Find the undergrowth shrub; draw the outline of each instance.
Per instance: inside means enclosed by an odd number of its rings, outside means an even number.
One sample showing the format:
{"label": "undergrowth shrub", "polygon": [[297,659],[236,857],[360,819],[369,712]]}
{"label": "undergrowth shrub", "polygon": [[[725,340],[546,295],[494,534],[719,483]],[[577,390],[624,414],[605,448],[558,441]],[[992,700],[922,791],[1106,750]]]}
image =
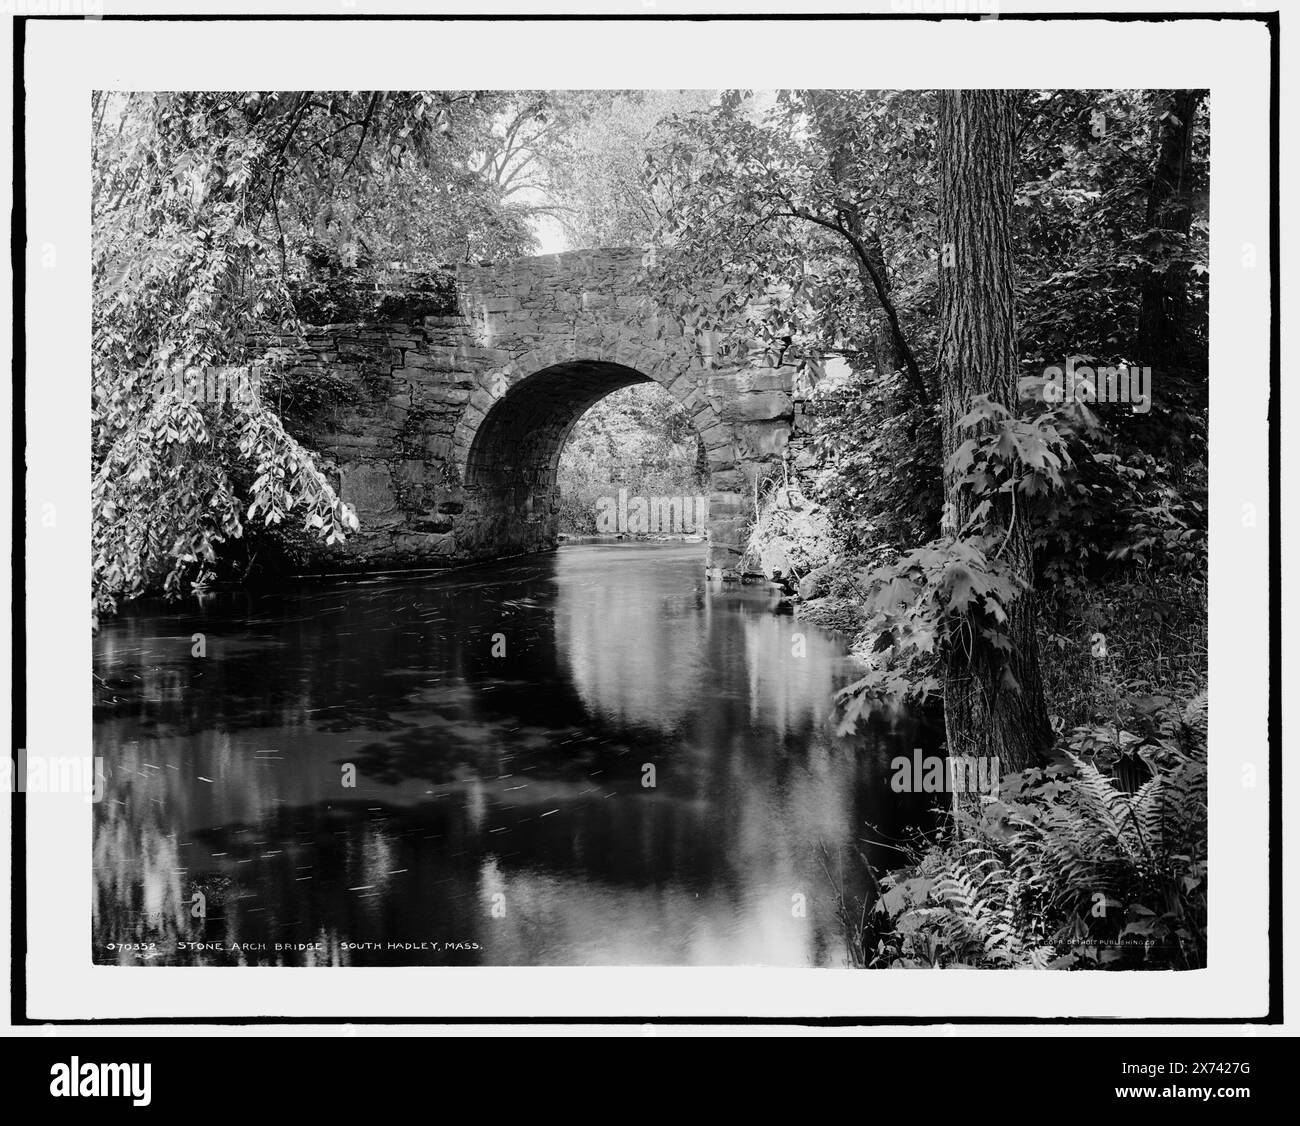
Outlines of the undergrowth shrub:
{"label": "undergrowth shrub", "polygon": [[755,498],[757,512],[750,529],[742,559],[742,567],[755,569],[770,577],[779,577],[797,582],[829,561],[831,545],[826,510],[795,487],[768,480],[765,489],[761,486]]}
{"label": "undergrowth shrub", "polygon": [[[939,841],[915,850],[909,866],[882,877],[873,910],[864,914],[854,943],[864,964],[875,967],[948,966],[1049,968],[1203,968],[1206,963],[1207,875],[1206,698],[1203,692],[1182,704],[1161,707],[1147,735],[1083,726],[1061,741],[1059,761],[1047,768],[1002,777],[999,793],[976,813],[956,812]],[[1130,755],[1136,755],[1148,777],[1130,793],[1118,766]]]}

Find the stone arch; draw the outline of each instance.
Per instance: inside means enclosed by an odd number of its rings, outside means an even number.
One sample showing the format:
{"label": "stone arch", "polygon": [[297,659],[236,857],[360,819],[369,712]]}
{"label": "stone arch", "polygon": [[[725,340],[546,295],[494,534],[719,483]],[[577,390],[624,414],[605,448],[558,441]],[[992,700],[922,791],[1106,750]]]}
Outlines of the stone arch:
{"label": "stone arch", "polygon": [[692,367],[691,361],[674,350],[625,345],[608,350],[600,347],[580,347],[575,341],[548,348],[532,350],[505,365],[480,375],[454,433],[453,446],[457,468],[464,482],[474,443],[486,419],[498,404],[525,381],[551,369],[564,368],[579,370],[600,366],[631,371],[635,376],[624,383],[608,382],[605,390],[590,400],[588,407],[613,390],[639,382],[657,382],[686,408],[698,433],[714,437],[705,441],[710,466],[734,464],[735,450],[718,414],[703,391],[704,370]]}
{"label": "stone arch", "polygon": [[560,455],[573,428],[590,407],[613,391],[636,384],[656,383],[684,406],[702,443],[710,475],[709,567],[718,574],[731,574],[739,554],[734,518],[735,455],[733,437],[702,390],[703,370],[650,349],[619,349],[615,359],[579,358],[572,346],[529,352],[503,368],[484,373],[458,425],[454,441],[457,468],[468,498],[478,515],[478,534],[498,549],[526,551],[555,542],[558,531],[559,496],[556,481]]}

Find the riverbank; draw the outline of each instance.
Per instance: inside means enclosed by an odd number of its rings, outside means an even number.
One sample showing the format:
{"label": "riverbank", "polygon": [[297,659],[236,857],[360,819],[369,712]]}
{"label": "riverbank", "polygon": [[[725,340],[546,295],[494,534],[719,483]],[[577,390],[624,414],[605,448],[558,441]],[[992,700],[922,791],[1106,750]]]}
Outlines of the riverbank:
{"label": "riverbank", "polygon": [[[868,968],[953,965],[1066,969],[1195,969],[1206,965],[1208,855],[1206,782],[1208,718],[1206,589],[1203,582],[1172,583],[1147,575],[1093,589],[1081,604],[1041,598],[1036,607],[1036,636],[1055,741],[1041,768],[1001,775],[993,789],[971,801],[953,797],[952,812],[936,840],[903,850],[903,860],[871,873],[876,898],[869,904],[842,897],[839,907],[855,965]],[[809,605],[815,619],[857,625],[854,654],[869,661],[860,615],[845,597],[825,596],[826,606]]]}
{"label": "riverbank", "polygon": [[[949,810],[937,835],[901,844],[881,866],[862,858],[872,892],[863,898],[837,892],[836,903],[852,965],[867,968],[962,965],[991,967],[1192,969],[1205,965],[1207,908],[1206,763],[1208,653],[1206,583],[1179,566],[1115,570],[1107,580],[1034,596],[1034,634],[1054,740],[1039,768],[998,775],[987,791],[964,797],[950,779],[935,791],[935,804]],[[832,558],[833,545],[809,534],[811,504],[802,500],[774,518],[775,503],[760,519],[749,544],[752,557],[766,560],[799,558],[805,569],[793,577],[797,618],[843,635],[866,680],[943,685],[938,656],[895,669],[893,646],[878,645],[879,625],[871,621],[870,573],[890,560],[888,551],[861,558]]]}

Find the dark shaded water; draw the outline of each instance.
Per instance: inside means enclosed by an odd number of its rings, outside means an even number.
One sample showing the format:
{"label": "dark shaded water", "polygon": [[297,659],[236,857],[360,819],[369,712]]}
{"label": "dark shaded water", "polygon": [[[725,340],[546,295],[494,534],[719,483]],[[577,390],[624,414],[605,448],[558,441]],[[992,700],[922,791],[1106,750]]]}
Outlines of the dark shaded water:
{"label": "dark shaded water", "polygon": [[[905,716],[854,739],[835,738],[829,716],[832,692],[855,676],[841,639],[780,613],[767,591],[706,585],[701,545],[572,545],[552,554],[419,580],[308,585],[273,595],[212,595],[181,610],[132,610],[105,625],[95,641],[96,747],[107,772],[106,798],[95,806],[94,960],[122,964],[702,964],[842,965],[845,955],[828,868],[852,895],[866,892],[856,850],[864,836],[897,836],[926,821],[927,798],[892,792],[889,759],[938,740]],[[206,656],[192,657],[195,633],[205,634]]]}

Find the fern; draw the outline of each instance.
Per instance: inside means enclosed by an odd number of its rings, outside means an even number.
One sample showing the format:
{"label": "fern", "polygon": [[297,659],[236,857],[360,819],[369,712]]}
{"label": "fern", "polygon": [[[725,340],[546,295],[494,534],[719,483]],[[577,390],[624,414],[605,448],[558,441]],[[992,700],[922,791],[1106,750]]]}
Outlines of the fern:
{"label": "fern", "polygon": [[1133,794],[1125,793],[1093,762],[1067,752],[1068,766],[1027,773],[1009,787],[1010,796],[918,859],[913,869],[885,877],[876,912],[893,921],[877,945],[876,964],[1050,967],[1087,964],[1195,967],[1205,964],[1206,872],[1206,703],[1203,693],[1180,710],[1165,709],[1156,738],[1142,747],[1154,775]]}
{"label": "fern", "polygon": [[[1078,931],[1079,920],[1090,937],[1115,943],[1129,938],[1168,948],[1172,963],[1188,966],[1204,964],[1204,888],[1206,841],[1205,705],[1203,697],[1194,700],[1165,727],[1149,753],[1155,775],[1134,794],[1124,793],[1092,763],[1069,754],[1075,772],[1054,802],[1030,806],[1030,815],[1021,817],[1011,843],[1014,866],[1047,914],[1061,917],[1057,939]],[[1119,954],[1113,945],[1097,955],[1104,961],[1115,961]],[[1111,913],[1116,907],[1123,909],[1122,930]]]}
{"label": "fern", "polygon": [[909,936],[907,955],[933,965],[1004,966],[1045,966],[1051,950],[1027,942],[1020,908],[1021,898],[1019,886],[995,850],[965,841],[947,852],[938,853],[938,866],[928,887],[926,903],[906,911],[897,921],[898,932]]}

